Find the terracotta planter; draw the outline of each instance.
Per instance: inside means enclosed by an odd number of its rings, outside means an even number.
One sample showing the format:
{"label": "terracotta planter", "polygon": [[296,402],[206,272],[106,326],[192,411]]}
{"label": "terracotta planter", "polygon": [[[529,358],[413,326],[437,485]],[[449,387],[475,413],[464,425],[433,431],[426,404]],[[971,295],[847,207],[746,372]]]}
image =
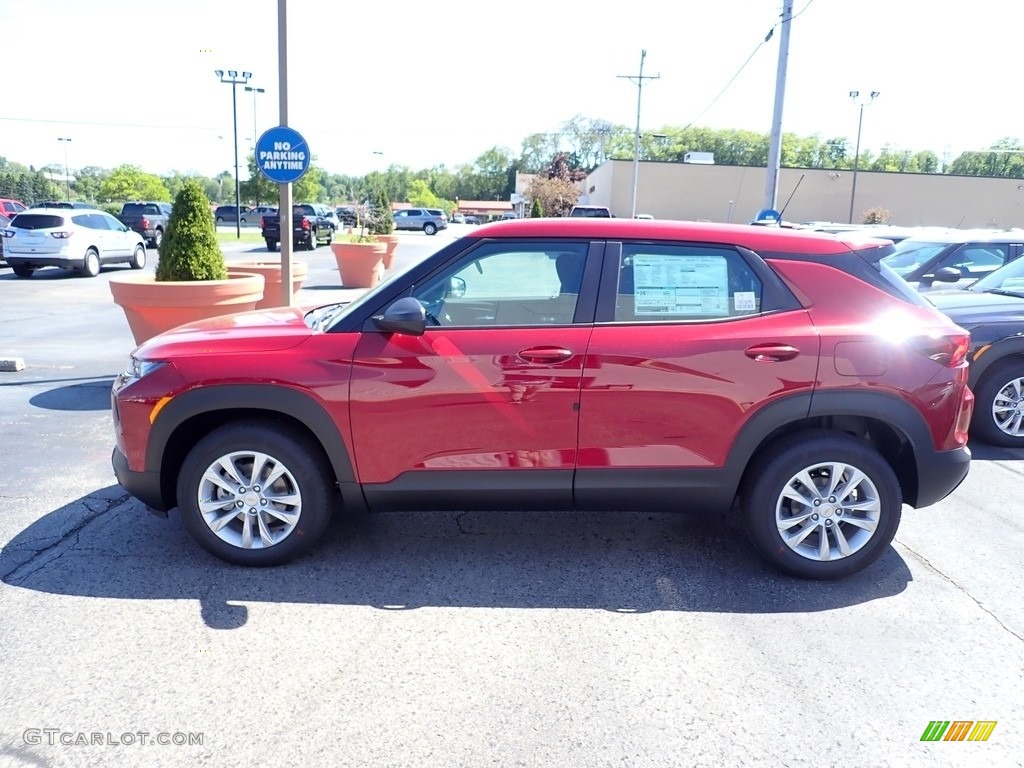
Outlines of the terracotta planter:
{"label": "terracotta planter", "polygon": [[125,273],[110,276],[109,284],[114,300],[123,310],[137,344],[180,325],[212,317],[253,310],[263,297],[264,281],[263,275],[240,273],[231,274],[226,280],[182,282],[156,282],[152,273]]}
{"label": "terracotta planter", "polygon": [[[228,264],[229,276],[238,273],[259,274],[264,276],[264,290],[263,297],[256,305],[256,309],[264,309],[285,306],[283,301],[282,280],[282,264],[278,261],[269,261],[257,260],[232,262]],[[292,292],[293,296],[299,291],[308,273],[308,264],[303,261],[292,261]]]}
{"label": "terracotta planter", "polygon": [[391,269],[393,265],[395,252],[397,248],[399,241],[398,235],[392,234],[387,235],[378,235],[376,236],[379,241],[386,243],[387,249],[383,261],[385,270]]}
{"label": "terracotta planter", "polygon": [[386,253],[386,244],[382,242],[364,243],[334,242],[331,246],[335,256],[343,287],[348,288],[372,288],[381,281],[384,270],[383,259]]}

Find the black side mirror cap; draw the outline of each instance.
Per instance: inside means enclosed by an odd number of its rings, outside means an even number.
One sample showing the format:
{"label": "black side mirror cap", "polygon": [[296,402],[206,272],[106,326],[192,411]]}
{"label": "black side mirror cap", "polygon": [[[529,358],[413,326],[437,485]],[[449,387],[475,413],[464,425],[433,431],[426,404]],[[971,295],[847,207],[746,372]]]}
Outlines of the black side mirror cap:
{"label": "black side mirror cap", "polygon": [[391,304],[382,315],[374,316],[372,319],[375,325],[382,330],[407,335],[420,336],[424,334],[426,326],[426,312],[424,307],[417,299],[410,297],[403,297]]}

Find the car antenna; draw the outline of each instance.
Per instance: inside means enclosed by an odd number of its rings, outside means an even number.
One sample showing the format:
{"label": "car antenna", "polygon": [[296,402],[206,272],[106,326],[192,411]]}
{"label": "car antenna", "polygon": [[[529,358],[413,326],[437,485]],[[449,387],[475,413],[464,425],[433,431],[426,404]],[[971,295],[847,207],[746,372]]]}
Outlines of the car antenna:
{"label": "car antenna", "polygon": [[785,211],[792,199],[803,180],[806,174],[802,174],[789,197],[779,213],[779,218],[781,222],[782,217]]}

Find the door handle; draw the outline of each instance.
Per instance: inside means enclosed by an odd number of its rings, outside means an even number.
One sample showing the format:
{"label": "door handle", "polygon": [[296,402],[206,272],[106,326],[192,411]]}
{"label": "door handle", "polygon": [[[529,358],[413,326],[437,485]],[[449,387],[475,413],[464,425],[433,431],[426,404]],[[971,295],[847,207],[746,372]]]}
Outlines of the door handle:
{"label": "door handle", "polygon": [[759,362],[778,362],[793,359],[799,354],[799,350],[793,346],[782,344],[759,344],[746,349],[745,354],[750,358]]}
{"label": "door handle", "polygon": [[563,348],[553,347],[536,347],[522,350],[518,353],[518,357],[528,362],[543,363],[559,362],[568,360],[574,355],[571,351]]}

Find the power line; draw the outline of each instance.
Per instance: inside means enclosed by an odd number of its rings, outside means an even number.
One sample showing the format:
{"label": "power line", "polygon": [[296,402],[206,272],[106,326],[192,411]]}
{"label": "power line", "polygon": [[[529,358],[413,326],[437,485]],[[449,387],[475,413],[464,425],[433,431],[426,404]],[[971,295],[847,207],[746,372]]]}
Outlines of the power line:
{"label": "power line", "polygon": [[213,131],[221,129],[207,126],[160,125],[90,121],[64,120],[11,117],[0,116],[0,121],[31,123],[36,124],[48,124],[82,126],[141,128],[168,130],[190,130]]}

